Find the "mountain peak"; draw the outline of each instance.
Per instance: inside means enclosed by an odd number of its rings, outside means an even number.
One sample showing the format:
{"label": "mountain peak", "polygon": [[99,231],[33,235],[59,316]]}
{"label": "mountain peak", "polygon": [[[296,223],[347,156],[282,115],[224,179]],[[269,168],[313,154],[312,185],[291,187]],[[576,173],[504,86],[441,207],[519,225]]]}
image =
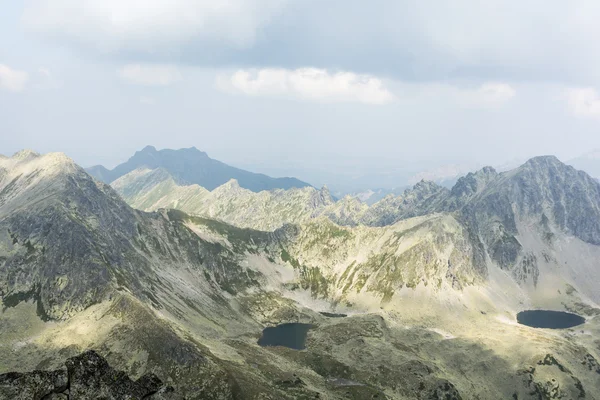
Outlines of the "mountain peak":
{"label": "mountain peak", "polygon": [[197,184],[210,191],[226,183],[232,178],[237,180],[240,187],[256,192],[265,190],[310,187],[311,185],[294,178],[272,178],[266,175],[254,173],[230,166],[224,163],[210,158],[206,153],[199,150],[195,147],[185,148],[177,150],[165,149],[158,151],[152,146],[146,146],[145,148],[137,152],[126,162],[109,171],[96,167],[87,169],[87,172],[96,178],[108,183],[114,182],[119,178],[141,167],[149,169],[164,168],[173,177],[176,182],[184,184]]}
{"label": "mountain peak", "polygon": [[157,152],[157,150],[154,146],[150,145],[146,145],[141,151],[143,153],[153,153]]}
{"label": "mountain peak", "polygon": [[451,190],[451,194],[456,197],[469,197],[482,191],[488,184],[498,176],[498,172],[493,167],[487,166],[475,172],[470,172],[465,176],[460,178]]}
{"label": "mountain peak", "polygon": [[546,155],[542,156],[537,156],[530,159],[523,165],[528,166],[546,166],[555,165],[553,166],[560,165],[564,165],[556,156],[552,155]]}
{"label": "mountain peak", "polygon": [[24,149],[15,153],[11,158],[16,160],[20,160],[21,161],[29,159],[36,158],[40,156],[40,154],[30,149]]}
{"label": "mountain peak", "polygon": [[233,178],[228,181],[222,185],[215,189],[216,190],[218,189],[222,191],[224,190],[228,191],[233,190],[238,190],[242,188],[239,184],[238,180]]}
{"label": "mountain peak", "polygon": [[497,175],[497,170],[490,166],[486,166],[481,169],[475,172],[476,175]]}
{"label": "mountain peak", "polygon": [[433,181],[429,180],[422,179],[422,180],[418,182],[410,189],[406,189],[405,195],[410,193],[429,194],[439,191],[442,187]]}

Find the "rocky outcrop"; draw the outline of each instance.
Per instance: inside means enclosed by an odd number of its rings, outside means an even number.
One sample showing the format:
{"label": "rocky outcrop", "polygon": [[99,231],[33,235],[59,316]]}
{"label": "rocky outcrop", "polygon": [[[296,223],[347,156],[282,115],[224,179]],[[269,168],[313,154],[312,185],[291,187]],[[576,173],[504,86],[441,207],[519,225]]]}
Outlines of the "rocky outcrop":
{"label": "rocky outcrop", "polygon": [[173,388],[165,385],[157,376],[151,374],[143,376],[136,381],[131,380],[124,372],[111,368],[106,360],[94,351],[90,350],[67,360],[63,369],[52,371],[35,371],[28,373],[9,373],[0,375],[0,399],[23,400],[48,400],[52,399],[79,400],[97,400],[156,399],[181,399],[175,392]]}
{"label": "rocky outcrop", "polygon": [[518,371],[518,375],[522,377],[523,381],[523,385],[527,390],[526,395],[514,393],[513,398],[532,398],[545,400],[569,398],[570,399],[582,399],[586,398],[586,392],[583,387],[581,381],[566,367],[551,354],[547,354],[537,361],[535,365],[523,370]]}
{"label": "rocky outcrop", "polygon": [[244,228],[251,228],[261,230],[274,230],[287,223],[298,223],[308,220],[320,213],[335,202],[326,186],[320,190],[310,187],[270,190],[257,193],[242,187],[238,181],[233,179],[210,191],[196,184],[190,185],[178,181],[165,170],[159,168],[154,170],[148,169],[137,169],[114,181],[111,185],[131,206],[144,211],[155,211],[162,208],[177,209],[193,215],[199,215],[216,219]]}
{"label": "rocky outcrop", "polygon": [[437,211],[441,202],[447,197],[449,190],[431,181],[421,181],[415,185],[412,189],[408,189],[400,196],[389,195],[380,201],[371,206],[365,214],[358,219],[359,223],[369,226],[385,226],[390,225],[400,220],[433,213]]}

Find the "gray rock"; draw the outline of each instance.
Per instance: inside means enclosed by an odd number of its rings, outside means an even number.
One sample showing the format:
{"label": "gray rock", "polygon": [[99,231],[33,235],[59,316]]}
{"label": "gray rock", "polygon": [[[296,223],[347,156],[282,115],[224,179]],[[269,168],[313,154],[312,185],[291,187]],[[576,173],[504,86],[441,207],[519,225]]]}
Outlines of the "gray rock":
{"label": "gray rock", "polygon": [[68,386],[67,370],[58,370],[56,371],[34,371],[30,373],[19,373],[13,372],[0,375],[0,399],[29,400],[37,400],[44,399],[51,394],[65,391]]}
{"label": "gray rock", "polygon": [[65,399],[76,400],[101,400],[121,400],[151,398],[160,400],[165,399],[180,399],[172,387],[165,386],[157,376],[150,374],[142,377],[136,381],[131,380],[124,372],[116,370],[110,367],[106,360],[95,351],[91,350],[66,360],[66,370],[48,371],[36,371],[29,373],[8,373],[0,376],[0,399],[23,400],[61,400]]}

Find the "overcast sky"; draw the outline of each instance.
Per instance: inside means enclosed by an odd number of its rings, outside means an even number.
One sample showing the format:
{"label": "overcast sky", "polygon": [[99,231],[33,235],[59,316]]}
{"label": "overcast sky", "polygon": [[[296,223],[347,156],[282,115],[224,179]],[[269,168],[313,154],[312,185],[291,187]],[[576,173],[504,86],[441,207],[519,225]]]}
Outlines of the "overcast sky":
{"label": "overcast sky", "polygon": [[242,167],[275,175],[295,175],[316,184],[362,176],[392,176],[449,166],[497,165],[541,154],[554,154],[566,160],[600,146],[600,53],[596,48],[600,33],[600,1],[530,0],[526,2],[514,0],[416,0],[0,0],[0,153],[10,154],[24,147],[42,152],[63,151],[85,167],[99,163],[111,168],[148,144],[161,148],[198,147],[212,157]]}

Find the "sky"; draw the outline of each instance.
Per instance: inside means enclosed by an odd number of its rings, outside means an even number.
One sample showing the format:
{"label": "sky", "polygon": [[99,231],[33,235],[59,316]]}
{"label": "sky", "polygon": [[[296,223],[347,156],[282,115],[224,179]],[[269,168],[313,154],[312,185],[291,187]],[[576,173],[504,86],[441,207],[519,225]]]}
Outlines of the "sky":
{"label": "sky", "polygon": [[296,176],[317,185],[325,183],[353,187],[395,187],[413,179],[489,165],[505,165],[537,155],[553,154],[566,161],[600,146],[600,54],[595,43],[600,36],[600,1],[517,0],[419,0],[0,0],[0,153],[9,155],[25,147],[41,152],[63,151],[84,167],[99,164],[112,168],[148,144],[160,148],[197,147],[217,159],[232,165],[277,176]]}

